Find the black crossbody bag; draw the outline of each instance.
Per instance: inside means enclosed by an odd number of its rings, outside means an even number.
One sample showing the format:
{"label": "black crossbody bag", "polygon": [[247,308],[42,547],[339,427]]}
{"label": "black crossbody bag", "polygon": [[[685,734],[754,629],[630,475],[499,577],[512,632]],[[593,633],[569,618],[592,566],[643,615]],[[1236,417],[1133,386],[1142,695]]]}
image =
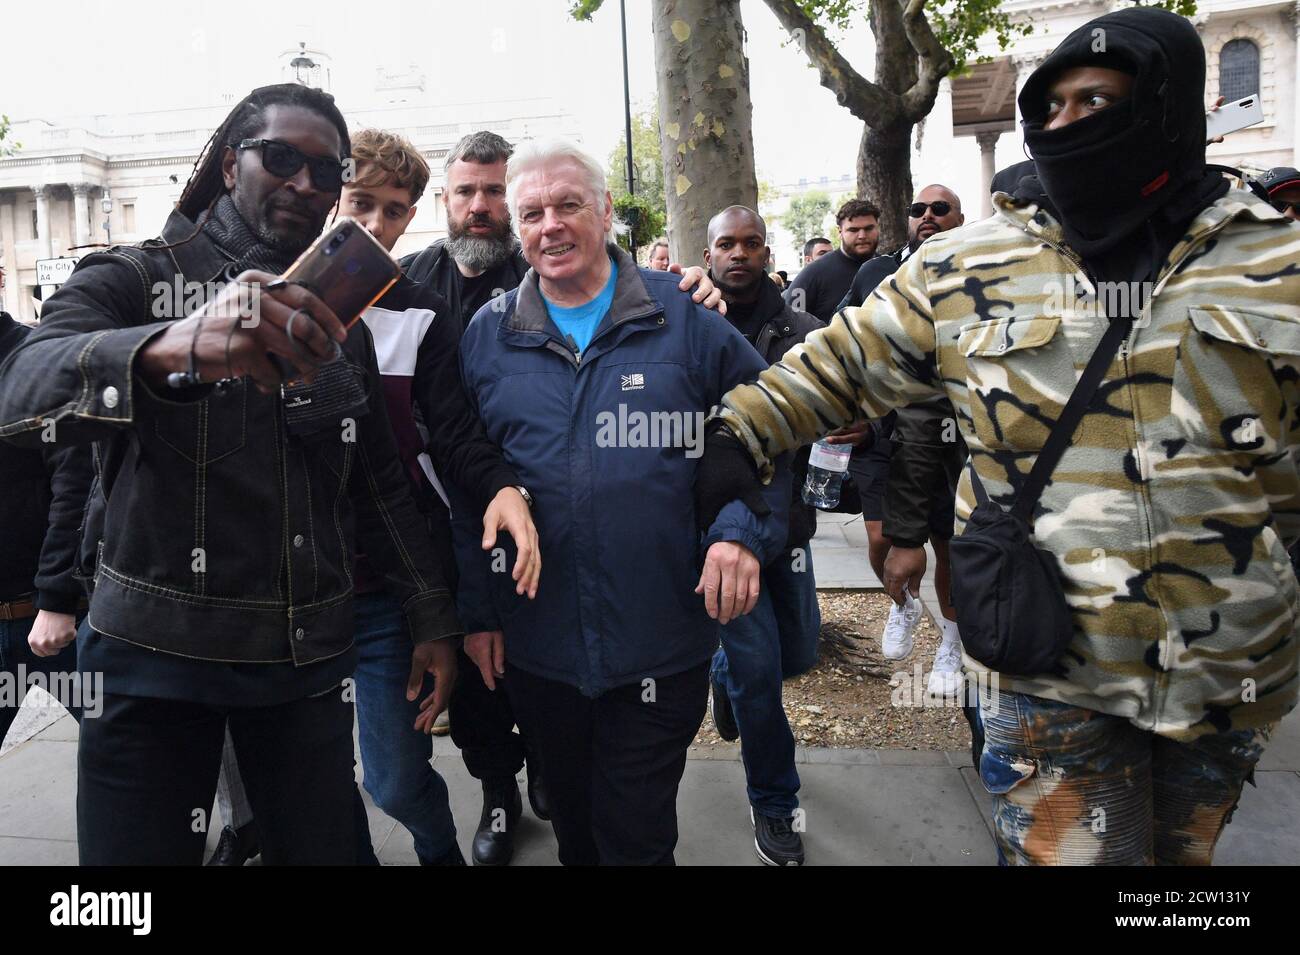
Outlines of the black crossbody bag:
{"label": "black crossbody bag", "polygon": [[990,500],[972,463],[970,470],[977,504],[961,535],[950,541],[951,591],[965,652],[992,670],[1010,675],[1031,675],[1053,671],[1073,638],[1073,617],[1065,598],[1055,556],[1036,547],[1032,541],[1032,519],[1037,502],[1093,398],[1120,345],[1132,327],[1131,318],[1112,320],[1088,363],[1009,511]]}

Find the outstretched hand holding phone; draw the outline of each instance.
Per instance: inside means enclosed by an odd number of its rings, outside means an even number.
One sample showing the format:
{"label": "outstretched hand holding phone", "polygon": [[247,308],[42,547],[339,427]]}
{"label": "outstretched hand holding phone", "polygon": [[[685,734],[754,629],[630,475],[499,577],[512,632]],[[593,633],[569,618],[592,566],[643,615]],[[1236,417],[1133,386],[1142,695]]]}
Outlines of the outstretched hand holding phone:
{"label": "outstretched hand holding phone", "polygon": [[[279,388],[285,377],[269,356],[278,356],[286,367],[308,379],[317,367],[338,357],[338,344],[346,340],[347,330],[329,305],[307,289],[266,272],[247,270],[223,288],[218,295],[190,317],[176,321],[139,351],[135,372],[153,388],[162,388],[172,373],[194,374],[199,382],[212,382],[225,378],[250,377],[259,389],[269,393]],[[286,331],[292,321],[292,340]]]}
{"label": "outstretched hand holding phone", "polygon": [[339,345],[347,339],[347,328],[397,280],[401,270],[386,250],[355,220],[342,216],[311,245],[280,277],[256,270],[244,271],[192,316],[174,323],[141,350],[135,371],[153,387],[185,385],[248,376],[262,392],[272,392],[294,377],[309,381],[317,368],[341,356]]}

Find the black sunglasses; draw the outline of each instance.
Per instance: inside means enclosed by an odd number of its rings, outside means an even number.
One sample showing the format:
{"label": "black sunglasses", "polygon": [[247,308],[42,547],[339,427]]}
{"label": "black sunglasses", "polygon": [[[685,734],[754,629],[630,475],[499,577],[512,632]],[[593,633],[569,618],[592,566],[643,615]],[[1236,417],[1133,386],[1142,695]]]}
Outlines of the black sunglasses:
{"label": "black sunglasses", "polygon": [[316,189],[326,192],[340,192],[343,181],[343,164],[338,160],[309,156],[289,144],[269,139],[244,139],[238,145],[237,149],[260,149],[263,168],[275,176],[285,179],[293,177],[306,164],[311,180]]}
{"label": "black sunglasses", "polygon": [[914,202],[909,208],[909,216],[912,218],[921,218],[925,213],[928,208],[933,210],[935,216],[940,217],[947,215],[951,211],[952,207],[949,202],[943,200],[939,200],[930,203],[920,202]]}

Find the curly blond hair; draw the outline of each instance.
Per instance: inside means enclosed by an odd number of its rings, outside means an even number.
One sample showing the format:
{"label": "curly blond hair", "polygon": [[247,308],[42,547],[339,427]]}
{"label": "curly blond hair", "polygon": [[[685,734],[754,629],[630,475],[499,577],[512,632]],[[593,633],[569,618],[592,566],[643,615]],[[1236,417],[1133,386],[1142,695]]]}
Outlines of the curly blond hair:
{"label": "curly blond hair", "polygon": [[421,198],[430,178],[430,169],[425,159],[409,140],[399,134],[379,129],[363,129],[352,137],[351,155],[356,164],[356,176],[353,181],[354,185],[371,187],[389,185],[410,190],[412,206]]}

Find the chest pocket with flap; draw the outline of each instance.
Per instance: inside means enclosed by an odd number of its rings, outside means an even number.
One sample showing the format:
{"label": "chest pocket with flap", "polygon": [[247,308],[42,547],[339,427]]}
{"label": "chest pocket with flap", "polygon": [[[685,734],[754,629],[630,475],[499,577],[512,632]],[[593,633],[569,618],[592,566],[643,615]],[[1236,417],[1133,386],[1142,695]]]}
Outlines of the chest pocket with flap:
{"label": "chest pocket with flap", "polygon": [[970,393],[970,411],[977,436],[986,448],[1029,452],[1039,450],[1077,379],[1072,353],[1061,331],[1061,320],[1058,316],[1006,317],[968,324],[959,329],[957,348],[966,361],[966,378]]}
{"label": "chest pocket with flap", "polygon": [[1288,417],[1283,406],[1289,391],[1292,405],[1297,397],[1300,356],[1300,322],[1258,312],[1213,305],[1188,307],[1188,322],[1180,342],[1172,381],[1171,414],[1183,435],[1202,447],[1263,454],[1276,454],[1281,429]]}

